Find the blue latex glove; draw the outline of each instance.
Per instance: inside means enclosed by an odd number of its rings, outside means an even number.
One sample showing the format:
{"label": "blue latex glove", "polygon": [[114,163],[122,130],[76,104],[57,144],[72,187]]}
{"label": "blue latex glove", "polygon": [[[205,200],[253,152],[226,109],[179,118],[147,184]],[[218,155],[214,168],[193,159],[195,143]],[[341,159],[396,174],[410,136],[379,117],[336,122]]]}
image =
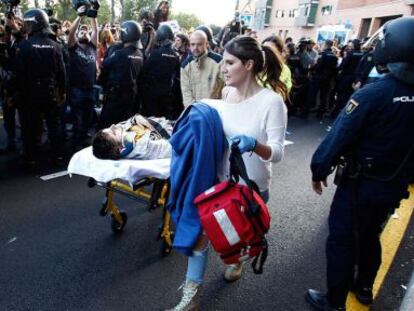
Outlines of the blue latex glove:
{"label": "blue latex glove", "polygon": [[237,135],[230,137],[230,145],[233,145],[231,144],[236,143],[238,146],[241,154],[245,153],[246,152],[253,151],[255,148],[257,143],[255,138],[251,136],[245,135]]}

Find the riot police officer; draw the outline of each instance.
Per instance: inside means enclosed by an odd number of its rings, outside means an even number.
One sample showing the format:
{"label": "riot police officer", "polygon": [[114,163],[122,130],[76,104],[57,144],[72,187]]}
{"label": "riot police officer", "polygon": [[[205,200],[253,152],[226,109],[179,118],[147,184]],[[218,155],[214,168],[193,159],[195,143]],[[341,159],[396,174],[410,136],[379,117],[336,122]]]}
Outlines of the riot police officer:
{"label": "riot police officer", "polygon": [[46,120],[49,138],[51,142],[53,155],[56,161],[62,163],[62,141],[60,123],[60,107],[65,99],[65,88],[66,84],[65,69],[62,54],[62,49],[60,45],[48,37],[51,32],[49,25],[49,19],[47,15],[43,10],[37,9],[28,10],[24,15],[24,19],[25,27],[30,37],[20,44],[17,56],[17,64],[16,73],[18,104],[21,108],[21,120],[24,149],[24,158],[27,163],[32,164],[36,159],[36,133],[36,129],[41,122],[43,114]]}
{"label": "riot police officer", "polygon": [[100,117],[98,128],[104,128],[121,121],[125,120],[137,112],[136,102],[138,77],[141,71],[143,63],[143,57],[141,51],[139,50],[140,46],[141,27],[136,21],[124,21],[121,26],[121,37],[122,45],[115,48],[108,52],[108,57],[103,60],[99,83],[104,89],[105,98],[104,103]]}
{"label": "riot police officer", "polygon": [[337,65],[338,60],[336,56],[332,51],[333,41],[328,39],[324,44],[324,50],[320,54],[315,65],[312,68],[312,77],[311,75],[309,90],[307,98],[307,103],[305,109],[305,115],[308,111],[317,101],[317,97],[319,94],[320,102],[319,106],[317,110],[317,118],[322,118],[325,111],[328,107],[328,98],[331,88],[331,84],[333,79],[336,75]]}
{"label": "riot police officer", "polygon": [[142,72],[140,85],[142,93],[142,106],[141,113],[145,116],[165,117],[168,119],[173,120],[177,118],[183,109],[182,103],[178,101],[174,91],[177,89],[177,84],[179,80],[180,68],[180,62],[179,55],[172,46],[174,39],[174,35],[170,26],[166,25],[161,25],[157,30],[156,35],[156,39],[158,47],[151,52],[149,57],[145,62]]}
{"label": "riot police officer", "polygon": [[[327,267],[327,284],[328,290],[326,295],[314,290],[308,290],[306,300],[318,310],[345,310],[345,302],[348,293],[351,289],[362,304],[371,304],[373,300],[372,288],[381,260],[380,234],[387,219],[399,205],[400,200],[408,195],[407,187],[414,174],[414,141],[412,135],[414,128],[414,65],[412,57],[414,50],[414,44],[411,39],[414,35],[414,17],[402,17],[387,23],[373,53],[375,65],[384,65],[388,73],[377,81],[367,85],[355,93],[341,112],[330,132],[314,153],[311,164],[313,188],[317,194],[322,194],[322,184],[326,185],[326,179],[342,155],[346,159],[338,166],[336,180],[338,186],[331,206],[329,218],[329,234],[326,245]],[[354,269],[356,264],[358,268],[356,276]]]}
{"label": "riot police officer", "polygon": [[337,106],[335,112],[333,112],[333,116],[339,112],[346,104],[350,97],[354,91],[352,86],[355,79],[355,73],[358,65],[363,55],[361,48],[360,40],[354,39],[351,43],[351,51],[347,52],[346,56],[342,61],[338,69],[339,74],[338,78],[337,89]]}

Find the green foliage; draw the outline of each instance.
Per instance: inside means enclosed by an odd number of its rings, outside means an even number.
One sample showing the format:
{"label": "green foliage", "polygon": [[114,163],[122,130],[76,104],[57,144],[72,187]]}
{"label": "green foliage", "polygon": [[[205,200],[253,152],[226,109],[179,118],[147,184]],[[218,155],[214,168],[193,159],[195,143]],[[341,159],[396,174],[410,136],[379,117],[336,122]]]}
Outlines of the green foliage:
{"label": "green foliage", "polygon": [[107,0],[104,0],[100,2],[101,4],[100,8],[98,12],[98,21],[99,25],[101,25],[107,22],[110,22],[111,20],[111,10],[109,4]]}
{"label": "green foliage", "polygon": [[170,19],[171,20],[177,20],[177,21],[181,28],[189,31],[204,23],[194,14],[193,14],[181,13],[181,12],[176,14],[171,14]]}
{"label": "green foliage", "polygon": [[54,11],[55,15],[58,19],[63,21],[68,20],[72,22],[76,17],[76,12],[73,7],[72,4],[71,0],[57,0],[53,6]]}
{"label": "green foliage", "polygon": [[142,9],[147,9],[151,11],[154,11],[157,5],[158,1],[156,0],[124,0],[124,15],[123,20],[138,20],[139,16],[140,13]]}

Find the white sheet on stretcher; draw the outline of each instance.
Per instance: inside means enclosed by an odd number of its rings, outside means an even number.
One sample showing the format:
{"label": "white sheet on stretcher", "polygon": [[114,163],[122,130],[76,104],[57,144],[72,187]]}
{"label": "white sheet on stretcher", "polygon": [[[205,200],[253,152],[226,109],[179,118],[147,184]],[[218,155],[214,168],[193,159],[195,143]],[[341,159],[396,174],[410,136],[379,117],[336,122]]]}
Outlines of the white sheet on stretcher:
{"label": "white sheet on stretcher", "polygon": [[171,159],[141,160],[130,159],[112,160],[102,160],[95,157],[92,152],[92,146],[79,151],[73,155],[69,163],[68,168],[69,174],[76,174],[94,178],[97,181],[105,183],[116,179],[120,179],[126,181],[131,185],[135,184],[139,180],[146,177],[153,177],[161,179],[167,179],[170,175],[170,163]]}

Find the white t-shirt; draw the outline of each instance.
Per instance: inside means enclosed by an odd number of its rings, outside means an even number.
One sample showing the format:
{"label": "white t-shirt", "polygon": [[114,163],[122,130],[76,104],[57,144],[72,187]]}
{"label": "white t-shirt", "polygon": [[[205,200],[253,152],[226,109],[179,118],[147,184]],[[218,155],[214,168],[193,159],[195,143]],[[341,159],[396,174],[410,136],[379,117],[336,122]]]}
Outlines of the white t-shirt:
{"label": "white t-shirt", "polygon": [[[287,109],[281,96],[275,92],[264,87],[262,90],[244,101],[237,103],[231,103],[224,100],[219,100],[205,99],[201,101],[209,105],[217,110],[221,118],[225,135],[227,139],[235,135],[247,135],[255,137],[257,141],[270,146],[272,151],[271,155],[269,159],[263,159],[254,153],[245,153],[243,156],[249,178],[255,181],[261,191],[269,190],[271,175],[271,162],[275,163],[280,161],[283,158],[285,134],[287,125]],[[229,178],[229,151],[228,149],[218,173],[220,181],[225,180]]]}

